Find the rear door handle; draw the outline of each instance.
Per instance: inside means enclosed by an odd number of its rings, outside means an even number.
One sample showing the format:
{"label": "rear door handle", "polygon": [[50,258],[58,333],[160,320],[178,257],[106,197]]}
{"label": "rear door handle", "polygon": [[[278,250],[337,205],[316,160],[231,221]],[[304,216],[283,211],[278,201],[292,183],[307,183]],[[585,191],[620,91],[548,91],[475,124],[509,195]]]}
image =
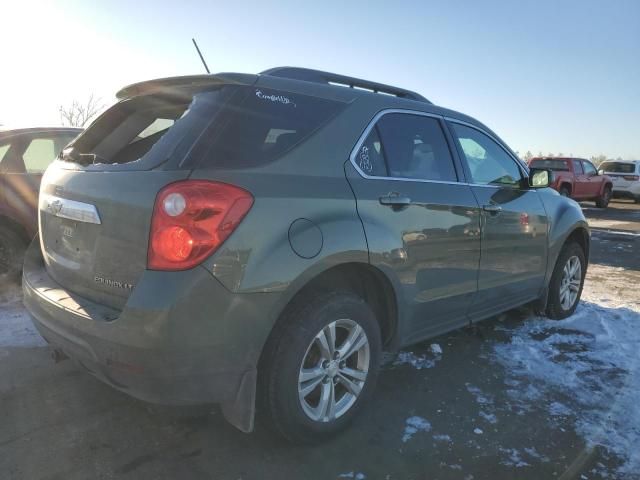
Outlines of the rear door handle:
{"label": "rear door handle", "polygon": [[411,200],[409,197],[400,195],[387,195],[379,198],[380,204],[397,208],[403,207],[407,207],[411,204]]}
{"label": "rear door handle", "polygon": [[492,204],[488,204],[483,206],[483,210],[489,212],[494,215],[498,214],[502,211],[502,207],[498,205]]}

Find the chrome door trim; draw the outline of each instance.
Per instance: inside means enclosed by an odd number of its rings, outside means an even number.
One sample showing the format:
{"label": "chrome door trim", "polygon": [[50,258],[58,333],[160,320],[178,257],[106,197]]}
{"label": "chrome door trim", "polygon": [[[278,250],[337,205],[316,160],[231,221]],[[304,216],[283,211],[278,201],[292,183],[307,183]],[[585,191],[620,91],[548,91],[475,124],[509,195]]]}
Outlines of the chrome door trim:
{"label": "chrome door trim", "polygon": [[445,117],[441,115],[408,109],[386,109],[377,113],[369,123],[359,138],[351,152],[349,158],[350,162],[356,170],[360,176],[366,179],[377,180],[388,180],[421,183],[431,183],[457,185],[468,185],[467,183],[455,181],[446,181],[419,179],[400,177],[372,176],[365,173],[357,164],[355,160],[357,153],[369,134],[381,117],[387,114],[398,113],[423,116],[441,120]]}
{"label": "chrome door trim", "polygon": [[42,194],[40,198],[40,210],[57,217],[73,220],[80,222],[101,225],[101,220],[97,210],[94,205],[47,194]]}

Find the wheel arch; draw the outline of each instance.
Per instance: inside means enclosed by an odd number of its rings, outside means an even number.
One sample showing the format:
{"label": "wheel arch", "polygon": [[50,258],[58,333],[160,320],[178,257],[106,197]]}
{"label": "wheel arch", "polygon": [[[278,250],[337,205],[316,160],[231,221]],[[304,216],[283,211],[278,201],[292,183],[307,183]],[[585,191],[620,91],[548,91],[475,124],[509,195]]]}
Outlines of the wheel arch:
{"label": "wheel arch", "polygon": [[274,314],[275,321],[261,351],[258,362],[259,371],[266,345],[278,334],[282,327],[281,321],[285,312],[297,302],[302,301],[315,293],[339,290],[353,292],[363,298],[372,308],[380,326],[383,345],[393,348],[397,341],[398,323],[399,319],[398,310],[398,293],[391,279],[381,270],[376,267],[364,262],[346,262],[308,273],[302,281],[294,282],[283,295],[283,300],[277,304]]}
{"label": "wheel arch", "polygon": [[571,196],[573,193],[573,183],[565,179],[563,179],[559,185],[558,190],[559,191],[564,187],[566,187],[567,188],[569,192],[569,196]]}

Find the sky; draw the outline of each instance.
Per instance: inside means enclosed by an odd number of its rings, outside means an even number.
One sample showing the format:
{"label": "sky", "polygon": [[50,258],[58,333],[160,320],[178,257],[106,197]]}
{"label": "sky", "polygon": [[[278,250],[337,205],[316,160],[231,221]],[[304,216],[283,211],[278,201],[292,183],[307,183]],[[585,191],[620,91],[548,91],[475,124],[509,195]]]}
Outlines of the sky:
{"label": "sky", "polygon": [[522,155],[528,150],[588,157],[603,154],[611,158],[640,159],[640,0],[551,0],[521,1],[501,0],[401,1],[336,1],[306,2],[298,0],[255,2],[113,0],[109,1],[60,1],[1,0],[0,40],[2,64],[0,79],[0,124],[7,126],[60,125],[59,106],[85,100],[93,93],[107,106],[115,101],[115,91],[129,83],[158,77],[202,73],[203,68],[190,40],[195,36],[212,72],[232,71],[255,74],[270,67],[288,65],[320,69],[391,84],[419,92],[436,104],[466,113],[485,123]]}

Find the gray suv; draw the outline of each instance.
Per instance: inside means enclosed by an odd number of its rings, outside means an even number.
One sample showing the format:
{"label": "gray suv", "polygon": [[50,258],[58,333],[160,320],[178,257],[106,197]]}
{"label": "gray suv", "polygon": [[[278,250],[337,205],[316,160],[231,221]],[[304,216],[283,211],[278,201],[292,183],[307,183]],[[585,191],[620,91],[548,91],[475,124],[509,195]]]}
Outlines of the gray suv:
{"label": "gray suv", "polygon": [[128,86],[117,93],[120,101],[101,116],[45,171],[39,199],[39,235],[28,249],[23,272],[24,301],[40,332],[60,357],[68,356],[105,383],[140,399],[169,404],[219,403],[226,418],[243,432],[253,430],[255,413],[292,442],[323,440],[346,426],[373,393],[383,348],[391,351],[531,302],[553,319],[571,315],[579,302],[589,254],[589,229],[578,205],[548,188],[550,171],[528,168],[489,128],[470,117],[432,104],[419,94],[391,86],[319,71],[284,66],[255,75],[228,73],[154,80]]}

